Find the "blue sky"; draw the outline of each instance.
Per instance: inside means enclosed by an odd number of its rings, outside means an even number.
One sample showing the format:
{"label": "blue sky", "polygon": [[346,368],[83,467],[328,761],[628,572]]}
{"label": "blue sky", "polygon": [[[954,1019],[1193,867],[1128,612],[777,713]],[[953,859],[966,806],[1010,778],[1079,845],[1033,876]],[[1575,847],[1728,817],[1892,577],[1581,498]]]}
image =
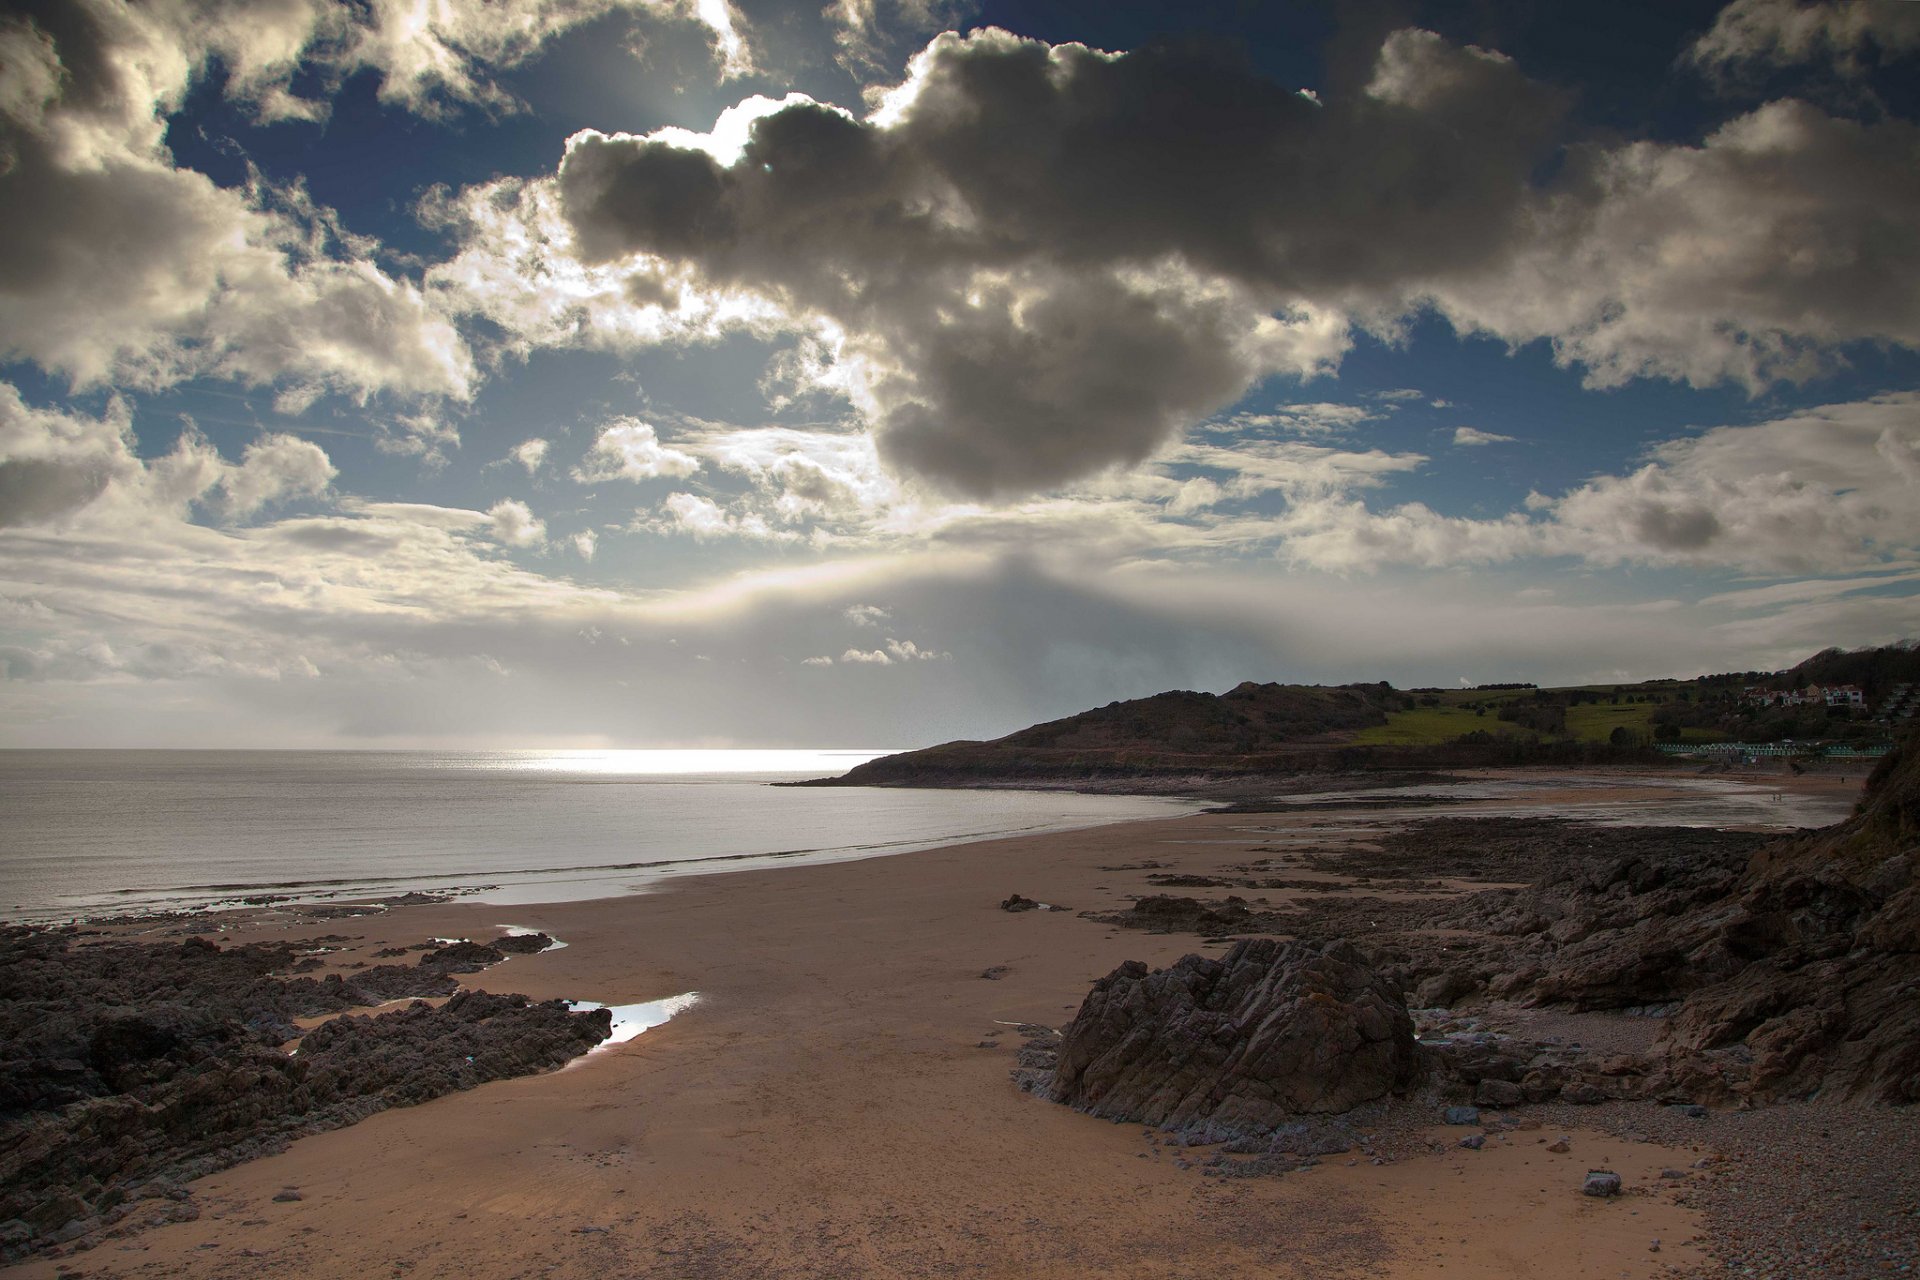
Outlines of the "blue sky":
{"label": "blue sky", "polygon": [[1783,666],[1821,647],[1920,635],[1920,130],[1914,122],[1920,5],[1736,0],[1734,4],[978,5],[956,0],[542,0],[521,4],[78,0],[0,21],[0,558],[0,745],[911,745],[1001,732],[1116,698],[1251,679],[1565,682]]}

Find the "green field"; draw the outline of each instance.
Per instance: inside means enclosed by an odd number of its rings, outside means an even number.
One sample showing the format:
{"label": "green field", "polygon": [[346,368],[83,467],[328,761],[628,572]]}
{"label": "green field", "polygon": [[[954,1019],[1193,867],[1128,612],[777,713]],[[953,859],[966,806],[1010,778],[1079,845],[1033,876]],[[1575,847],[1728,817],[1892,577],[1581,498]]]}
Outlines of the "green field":
{"label": "green field", "polygon": [[[1356,744],[1420,746],[1446,743],[1477,730],[1503,737],[1530,737],[1533,731],[1497,718],[1502,704],[1531,696],[1531,691],[1445,690],[1426,695],[1437,697],[1441,703],[1389,714],[1388,724],[1359,730],[1352,739]],[[1653,731],[1652,716],[1660,704],[1652,701],[1585,703],[1567,708],[1567,738],[1574,741],[1608,743],[1615,729],[1624,727],[1652,742]],[[1710,729],[1683,729],[1683,741],[1710,742],[1725,736]],[[1475,714],[1474,704],[1485,707],[1485,714]]]}
{"label": "green field", "polygon": [[1361,729],[1353,738],[1354,743],[1369,745],[1433,745],[1451,741],[1465,734],[1478,730],[1501,736],[1516,736],[1524,732],[1518,726],[1498,720],[1495,714],[1477,715],[1468,709],[1442,706],[1418,708],[1389,714],[1388,724]]}

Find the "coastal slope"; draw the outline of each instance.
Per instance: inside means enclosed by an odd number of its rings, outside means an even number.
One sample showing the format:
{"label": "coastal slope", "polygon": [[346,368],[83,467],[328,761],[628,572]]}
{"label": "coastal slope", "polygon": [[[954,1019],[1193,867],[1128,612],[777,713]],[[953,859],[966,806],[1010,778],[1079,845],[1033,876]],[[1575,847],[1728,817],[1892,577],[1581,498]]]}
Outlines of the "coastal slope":
{"label": "coastal slope", "polygon": [[823,779],[814,785],[953,787],[1019,784],[1123,783],[1158,777],[1226,776],[1298,769],[1315,751],[1338,748],[1353,731],[1383,724],[1407,699],[1383,683],[1316,686],[1246,682],[1220,695],[1180,690],[1112,703],[1076,715],[1035,725],[990,741],[958,741],[869,761],[837,779]]}

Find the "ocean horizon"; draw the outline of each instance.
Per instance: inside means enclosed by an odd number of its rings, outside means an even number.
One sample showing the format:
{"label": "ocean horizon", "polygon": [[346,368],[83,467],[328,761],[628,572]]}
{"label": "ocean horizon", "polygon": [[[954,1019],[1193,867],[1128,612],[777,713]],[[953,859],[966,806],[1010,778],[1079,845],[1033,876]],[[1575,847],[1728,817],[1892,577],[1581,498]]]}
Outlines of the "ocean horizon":
{"label": "ocean horizon", "polygon": [[500,906],[637,893],[672,876],[885,856],[960,843],[1193,811],[1183,800],[1054,792],[785,788],[771,784],[835,775],[888,751],[851,749],[547,750],[266,750],[61,749],[0,751],[0,919],[41,922],[242,905],[268,898],[308,901],[349,900],[415,891],[454,891]]}

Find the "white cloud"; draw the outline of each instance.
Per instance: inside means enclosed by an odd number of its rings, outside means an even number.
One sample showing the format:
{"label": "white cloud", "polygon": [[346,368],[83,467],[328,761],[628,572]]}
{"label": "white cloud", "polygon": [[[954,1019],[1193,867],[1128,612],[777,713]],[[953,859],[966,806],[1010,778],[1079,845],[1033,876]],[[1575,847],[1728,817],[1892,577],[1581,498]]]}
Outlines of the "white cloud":
{"label": "white cloud", "polygon": [[654,425],[623,416],[612,420],[601,429],[588,453],[572,474],[578,482],[591,483],[620,479],[638,481],[663,477],[685,478],[700,470],[699,458],[661,444]]}
{"label": "white cloud", "polygon": [[527,503],[514,499],[506,499],[495,503],[487,512],[493,535],[502,544],[513,547],[529,548],[543,546],[546,539],[546,528],[543,521],[534,516]]}
{"label": "white cloud", "polygon": [[886,653],[898,662],[931,661],[940,661],[951,660],[951,653],[922,648],[909,639],[905,641],[889,638],[886,643]]}
{"label": "white cloud", "polygon": [[0,259],[0,355],[29,360],[84,385],[162,386],[203,374],[259,385],[288,380],[309,397],[318,386],[363,395],[375,391],[465,397],[475,374],[465,344],[416,287],[376,266],[367,243],[350,235],[298,186],[275,186],[257,177],[240,187],[223,189],[198,172],[175,167],[164,141],[166,123],[211,55],[233,57],[240,88],[289,39],[282,24],[308,22],[317,7],[291,0],[275,5],[133,6],[77,0],[50,31],[20,19],[0,23],[0,64],[13,69],[0,101],[9,140],[9,163],[0,176],[0,219],[7,227]]}
{"label": "white cloud", "polygon": [[1757,391],[1778,380],[1800,381],[1837,368],[1840,344],[1873,339],[1920,346],[1920,242],[1906,232],[1920,209],[1920,126],[1890,117],[1868,125],[1832,117],[1805,103],[1782,100],[1727,121],[1698,146],[1639,142],[1604,151],[1575,151],[1571,161],[1581,195],[1544,204],[1530,236],[1516,240],[1505,268],[1436,285],[1432,295],[1458,328],[1485,330],[1516,344],[1546,337],[1563,363],[1584,365],[1590,386],[1616,386],[1638,377],[1658,376],[1705,386],[1729,379]]}
{"label": "white cloud", "polygon": [[511,448],[506,455],[506,460],[520,465],[530,477],[534,476],[546,462],[551,449],[551,442],[544,438],[532,437]]}
{"label": "white cloud", "polygon": [[1340,571],[1369,571],[1392,563],[1432,567],[1495,563],[1533,557],[1573,556],[1595,565],[1685,565],[1778,574],[1867,570],[1920,557],[1920,393],[1896,393],[1858,402],[1826,406],[1761,424],[1723,427],[1653,446],[1644,465],[1626,474],[1597,476],[1559,496],[1532,495],[1523,511],[1492,519],[1444,516],[1416,502],[1377,512],[1335,490],[1295,501],[1273,526],[1284,538],[1280,554],[1296,563]]}
{"label": "white cloud", "polygon": [[1516,437],[1484,431],[1468,426],[1461,426],[1456,428],[1452,438],[1453,444],[1457,447],[1472,447],[1515,442]]}
{"label": "white cloud", "polygon": [[879,665],[884,666],[893,665],[894,660],[885,649],[877,649],[865,651],[849,648],[840,656],[839,661],[844,664],[861,665]]}
{"label": "white cloud", "polygon": [[460,439],[459,429],[438,412],[396,413],[390,421],[379,421],[373,443],[378,452],[394,455],[419,458],[426,467],[433,469],[444,467],[449,462],[447,450],[459,448]]}
{"label": "white cloud", "polygon": [[571,542],[578,555],[584,560],[590,562],[594,559],[597,549],[598,537],[594,530],[583,530],[572,535]]}
{"label": "white cloud", "polygon": [[298,496],[315,497],[325,492],[337,472],[326,453],[312,442],[282,434],[272,434],[246,446],[239,466],[227,470],[221,481],[227,513],[237,517],[252,515],[267,505]]}
{"label": "white cloud", "polygon": [[857,626],[868,627],[877,627],[891,618],[890,610],[877,606],[868,604],[856,604],[848,607],[843,611],[843,616],[850,622]]}

